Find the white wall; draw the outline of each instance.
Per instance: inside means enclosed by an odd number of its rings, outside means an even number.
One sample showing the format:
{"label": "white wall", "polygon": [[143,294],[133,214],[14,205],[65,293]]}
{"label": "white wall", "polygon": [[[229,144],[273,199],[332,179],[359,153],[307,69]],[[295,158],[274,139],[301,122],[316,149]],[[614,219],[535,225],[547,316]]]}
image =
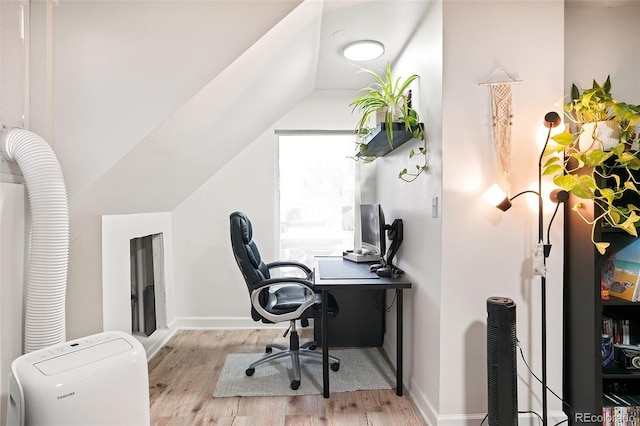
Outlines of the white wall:
{"label": "white wall", "polygon": [[[0,159],[0,424],[5,424],[7,415],[8,387],[8,378],[11,362],[22,353],[22,312],[25,245],[25,217],[26,195],[24,185],[16,183],[23,182],[17,163]],[[23,126],[25,118],[26,62],[27,53],[26,42],[23,37],[22,26],[28,24],[29,5],[26,1],[0,1],[0,125],[10,127]]]}
{"label": "white wall", "polygon": [[8,127],[19,127],[24,125],[26,78],[26,58],[27,52],[25,39],[23,38],[28,27],[23,31],[24,26],[28,24],[29,6],[28,2],[16,0],[0,1],[0,54],[2,58],[0,78],[0,107],[2,124]]}
{"label": "white wall", "polygon": [[[591,87],[593,79],[602,84],[610,74],[612,85],[612,93],[618,100],[640,105],[640,50],[630,46],[629,41],[640,39],[640,29],[638,25],[640,14],[640,2],[632,1],[617,7],[601,7],[597,8],[581,7],[567,7],[565,22],[565,93],[569,93],[572,82],[582,89]],[[597,23],[597,31],[584,31],[588,23]]]}
{"label": "white wall", "polygon": [[70,200],[74,202],[82,191],[86,189],[216,76],[297,5],[298,0],[254,2],[248,8],[243,2],[221,1],[163,1],[159,2],[63,1],[54,6],[52,38],[54,79],[52,93],[55,126],[52,145],[56,150],[67,179]]}
{"label": "white wall", "polygon": [[[23,38],[25,34],[22,29],[28,30],[29,5],[26,1],[13,0],[0,2],[0,125],[7,127],[22,127],[25,122],[25,95],[27,88],[26,82],[27,52],[27,41]],[[15,162],[0,161],[0,182],[23,182],[22,173]]]}
{"label": "white wall", "polygon": [[0,183],[0,349],[0,424],[5,424],[7,412],[8,378],[11,363],[14,359],[22,354],[22,329],[23,325],[22,316],[23,286],[25,247],[25,202],[26,194],[23,184]]}
{"label": "white wall", "polygon": [[[408,156],[410,149],[415,149],[419,144],[415,142],[408,143],[377,161],[377,200],[383,206],[388,224],[395,218],[402,218],[404,226],[404,240],[397,254],[395,263],[404,270],[413,287],[404,293],[404,357],[405,379],[411,395],[431,423],[436,424],[440,397],[441,354],[437,346],[449,336],[441,336],[441,300],[442,250],[442,205],[444,201],[442,191],[442,68],[443,64],[442,39],[442,2],[433,2],[430,7],[424,21],[394,67],[394,74],[399,77],[416,73],[421,76],[419,82],[412,88],[415,100],[414,104],[426,126],[429,155],[429,166],[427,171],[412,183],[402,182],[397,176],[399,171],[413,163]],[[387,318],[388,324],[385,339],[385,351],[395,357],[395,317],[393,308]],[[436,198],[438,206],[435,218],[432,214],[432,204]]]}
{"label": "white wall", "polygon": [[[504,213],[484,203],[480,196],[498,177],[491,133],[490,89],[477,85],[485,80],[500,66],[524,82],[512,88],[513,111],[512,142],[512,194],[537,184],[537,168],[543,117],[549,110],[562,111],[554,103],[564,95],[563,82],[564,55],[563,48],[564,1],[507,2],[473,1],[444,2],[443,136],[442,243],[441,320],[439,349],[441,356],[439,385],[440,399],[438,424],[455,424],[460,415],[480,421],[487,409],[486,360],[486,298],[493,296],[511,297],[517,304],[517,334],[528,362],[539,375],[541,369],[540,278],[532,275],[532,254],[537,238],[537,215],[524,198],[516,200],[512,209]],[[548,264],[547,308],[548,334],[548,385],[558,393],[562,388],[562,334],[559,326],[562,322],[562,215],[554,223],[551,239],[553,249]],[[519,361],[519,410],[540,410],[541,387]],[[561,415],[561,403],[550,395],[549,406],[552,415]]]}

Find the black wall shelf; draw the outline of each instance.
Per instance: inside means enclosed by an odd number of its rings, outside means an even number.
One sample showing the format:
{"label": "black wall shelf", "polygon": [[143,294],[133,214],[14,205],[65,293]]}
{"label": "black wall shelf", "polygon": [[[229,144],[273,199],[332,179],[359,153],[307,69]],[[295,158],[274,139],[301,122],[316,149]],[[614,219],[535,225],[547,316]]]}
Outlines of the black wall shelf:
{"label": "black wall shelf", "polygon": [[[405,130],[405,123],[392,123],[393,135],[393,142],[390,146],[386,133],[386,123],[379,124],[366,138],[364,142],[367,147],[367,151],[356,154],[360,157],[381,157],[396,149],[413,138],[413,132]],[[420,123],[421,127],[424,124]]]}

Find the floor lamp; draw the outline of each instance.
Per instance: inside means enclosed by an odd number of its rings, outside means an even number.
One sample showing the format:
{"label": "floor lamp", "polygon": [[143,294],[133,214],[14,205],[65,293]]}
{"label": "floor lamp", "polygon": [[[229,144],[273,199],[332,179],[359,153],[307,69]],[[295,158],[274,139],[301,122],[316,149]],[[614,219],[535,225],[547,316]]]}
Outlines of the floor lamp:
{"label": "floor lamp", "polygon": [[549,222],[547,230],[547,240],[545,244],[544,239],[543,205],[542,188],[542,162],[551,134],[551,130],[559,125],[561,121],[559,115],[555,112],[548,112],[544,118],[544,124],[548,131],[547,136],[539,157],[538,166],[538,191],[528,190],[521,192],[509,198],[497,185],[493,185],[483,196],[490,203],[503,211],[509,210],[512,200],[526,193],[535,194],[538,198],[538,241],[534,256],[534,273],[541,276],[541,303],[542,353],[542,408],[543,426],[547,426],[547,378],[546,357],[547,353],[546,346],[546,259],[550,253],[551,247],[549,236],[551,225],[557,213],[560,203],[568,200],[568,192],[556,189],[550,193],[550,200],[557,204],[555,210]]}

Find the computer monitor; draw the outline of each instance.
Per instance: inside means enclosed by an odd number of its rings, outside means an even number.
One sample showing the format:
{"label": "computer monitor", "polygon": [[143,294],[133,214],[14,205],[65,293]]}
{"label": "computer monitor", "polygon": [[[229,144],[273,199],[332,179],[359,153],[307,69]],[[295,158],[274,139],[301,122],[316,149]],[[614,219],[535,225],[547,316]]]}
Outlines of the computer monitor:
{"label": "computer monitor", "polygon": [[380,204],[360,204],[360,219],[362,248],[374,251],[381,256],[385,256],[386,246],[385,223],[384,214]]}

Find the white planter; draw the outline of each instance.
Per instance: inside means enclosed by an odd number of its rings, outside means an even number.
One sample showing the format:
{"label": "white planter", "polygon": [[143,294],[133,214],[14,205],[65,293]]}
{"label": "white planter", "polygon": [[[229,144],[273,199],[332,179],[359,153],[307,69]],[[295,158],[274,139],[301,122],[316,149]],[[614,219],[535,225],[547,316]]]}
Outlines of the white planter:
{"label": "white planter", "polygon": [[593,149],[600,149],[607,151],[618,145],[620,141],[621,132],[617,122],[613,121],[600,121],[598,122],[582,124],[582,131],[580,135],[578,144],[580,151],[584,152]]}
{"label": "white planter", "polygon": [[[376,125],[386,122],[386,114],[388,110],[388,107],[384,107],[379,109],[376,111]],[[397,121],[401,114],[400,108],[396,106],[394,109],[392,116],[392,120],[391,121],[393,122]]]}

